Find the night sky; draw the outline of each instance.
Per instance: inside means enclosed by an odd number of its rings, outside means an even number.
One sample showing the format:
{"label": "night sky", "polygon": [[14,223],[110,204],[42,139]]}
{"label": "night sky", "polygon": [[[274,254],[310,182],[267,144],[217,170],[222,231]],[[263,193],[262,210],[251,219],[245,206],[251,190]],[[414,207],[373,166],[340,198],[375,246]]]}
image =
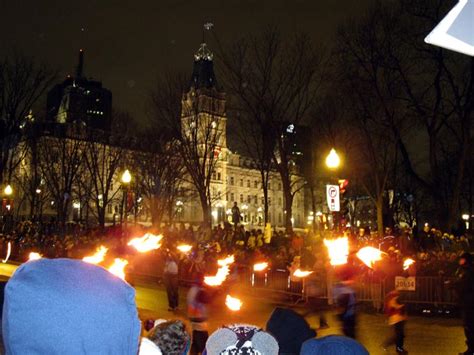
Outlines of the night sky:
{"label": "night sky", "polygon": [[222,41],[230,40],[242,33],[257,31],[269,24],[278,24],[283,31],[301,30],[309,33],[314,39],[323,43],[330,40],[339,24],[350,16],[359,16],[365,12],[369,0],[279,0],[267,1],[245,0],[155,0],[121,1],[99,0],[92,1],[12,0],[1,0],[0,5],[0,55],[13,48],[59,69],[62,77],[73,73],[79,48],[85,48],[85,75],[103,81],[104,86],[113,91],[113,107],[129,110],[139,123],[147,113],[145,105],[149,89],[160,71],[168,69],[188,70],[191,75],[193,54],[201,42],[203,22],[212,22],[216,33]]}

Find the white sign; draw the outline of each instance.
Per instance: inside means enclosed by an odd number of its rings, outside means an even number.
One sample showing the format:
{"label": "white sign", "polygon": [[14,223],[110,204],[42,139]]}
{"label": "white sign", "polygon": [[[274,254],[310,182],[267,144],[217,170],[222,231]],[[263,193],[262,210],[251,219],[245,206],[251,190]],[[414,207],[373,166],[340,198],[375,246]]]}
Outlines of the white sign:
{"label": "white sign", "polygon": [[395,279],[395,289],[401,291],[415,291],[416,289],[416,278],[414,277],[408,277],[396,276]]}
{"label": "white sign", "polygon": [[333,212],[337,212],[340,211],[339,185],[326,185],[327,195],[327,201],[329,209],[329,211]]}

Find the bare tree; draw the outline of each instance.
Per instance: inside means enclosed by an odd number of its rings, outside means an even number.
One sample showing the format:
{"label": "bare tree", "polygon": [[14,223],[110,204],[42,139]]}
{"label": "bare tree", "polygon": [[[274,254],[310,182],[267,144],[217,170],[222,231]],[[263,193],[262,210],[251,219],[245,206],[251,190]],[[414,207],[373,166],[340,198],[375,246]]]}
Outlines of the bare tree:
{"label": "bare tree", "polygon": [[54,81],[57,74],[43,65],[35,63],[33,59],[17,53],[14,54],[0,61],[0,182],[11,180],[13,172],[24,157],[21,152],[15,151],[22,136],[22,129],[28,119],[28,114],[33,106],[46,91]]}
{"label": "bare tree", "polygon": [[245,120],[250,120],[251,124],[243,123],[248,127],[253,125],[251,133],[254,137],[251,147],[256,149],[256,154],[252,154],[261,171],[263,188],[268,188],[268,151],[271,149],[273,163],[281,178],[285,203],[285,224],[288,232],[292,232],[292,206],[294,194],[304,186],[302,179],[295,178],[297,171],[293,157],[293,144],[287,131],[290,125],[297,126],[303,123],[315,101],[322,82],[322,57],[315,49],[308,36],[303,34],[298,34],[284,38],[276,29],[270,28],[259,35],[246,37],[234,43],[227,49],[219,50],[225,70],[229,72],[227,82],[231,94],[236,97],[238,110],[242,112]]}
{"label": "bare tree", "polygon": [[178,150],[186,169],[189,179],[196,191],[202,208],[204,226],[209,230],[212,223],[211,208],[212,203],[211,188],[212,173],[216,171],[218,163],[223,157],[221,147],[225,146],[225,96],[214,87],[197,87],[192,84],[188,89],[185,83],[184,76],[168,74],[160,78],[151,96],[156,119],[167,129],[171,137],[178,141]]}
{"label": "bare tree", "polygon": [[[437,24],[448,9],[449,4],[440,0],[410,1],[395,2],[388,6],[377,3],[363,19],[347,30],[341,40],[349,55],[359,62],[361,73],[366,67],[373,73],[365,76],[366,83],[371,86],[370,94],[375,94],[379,104],[388,107],[388,102],[398,101],[399,113],[391,120],[387,120],[387,129],[392,130],[406,172],[432,196],[436,219],[442,228],[452,228],[459,217],[459,202],[463,186],[462,182],[472,144],[472,120],[474,104],[474,60],[445,50],[424,44],[423,37]],[[417,165],[416,161],[420,158],[420,151],[427,155],[428,166]],[[417,149],[413,149],[413,138],[417,138]],[[369,63],[362,54],[370,55],[372,59]]]}
{"label": "bare tree", "polygon": [[47,187],[54,201],[54,207],[59,221],[63,228],[67,221],[72,203],[74,187],[77,182],[81,166],[83,162],[83,154],[85,146],[84,140],[77,137],[76,134],[70,134],[64,131],[72,128],[67,126],[56,127],[62,132],[55,132],[55,135],[44,135],[41,139],[38,146],[39,164],[39,169]]}
{"label": "bare tree", "polygon": [[183,184],[185,177],[186,170],[179,152],[177,142],[167,142],[156,137],[150,138],[147,151],[143,152],[138,152],[134,158],[134,169],[140,177],[139,183],[139,188],[145,198],[150,212],[153,226],[159,226],[165,215],[168,215],[169,221],[173,220],[177,199],[187,199],[183,194]]}
{"label": "bare tree", "polygon": [[93,137],[89,137],[88,141],[85,143],[83,155],[85,165],[88,173],[86,176],[90,177],[91,187],[88,198],[94,205],[96,212],[99,225],[104,228],[105,222],[105,217],[108,205],[113,201],[118,190],[114,188],[114,182],[118,180],[117,174],[123,162],[124,155],[123,142],[119,141],[115,141],[108,136],[105,142],[101,138],[97,139]]}

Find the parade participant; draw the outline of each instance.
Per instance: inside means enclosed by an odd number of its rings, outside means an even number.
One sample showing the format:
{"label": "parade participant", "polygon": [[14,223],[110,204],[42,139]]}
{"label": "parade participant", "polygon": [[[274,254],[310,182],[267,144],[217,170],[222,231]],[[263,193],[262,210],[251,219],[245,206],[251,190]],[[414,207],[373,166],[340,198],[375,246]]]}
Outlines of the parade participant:
{"label": "parade participant", "polygon": [[179,302],[179,285],[178,264],[175,256],[168,251],[166,255],[164,270],[163,273],[163,281],[166,288],[167,295],[168,299],[168,304],[169,306],[168,311],[174,311],[178,308]]}
{"label": "parade participant", "polygon": [[323,297],[322,285],[325,282],[326,276],[323,260],[317,260],[312,269],[316,270],[305,279],[305,285],[304,289],[307,300],[308,309],[303,315],[305,318],[312,314],[316,314],[319,315],[319,329],[324,329],[329,328],[325,314],[325,310],[327,307],[327,301]]}
{"label": "parade participant", "polygon": [[312,355],[316,354],[321,355],[369,355],[369,352],[365,348],[365,347],[355,340],[347,337],[336,335],[331,335],[316,339],[310,339],[303,343],[301,350],[301,355]]}
{"label": "parade participant", "polygon": [[172,320],[170,321],[162,320],[155,321],[154,327],[149,332],[146,337],[142,338],[139,355],[152,355],[156,354],[177,355],[186,355],[188,352],[190,344],[190,337],[185,328],[185,324],[179,320]]}
{"label": "parade participant", "polygon": [[141,323],[138,317],[135,299],[135,290],[122,280],[101,267],[78,260],[66,259],[41,259],[22,264],[16,271],[6,286],[3,313],[3,336],[6,354],[47,354],[51,355],[74,354],[112,354],[137,355],[138,349]]}
{"label": "parade participant", "polygon": [[284,354],[288,355],[293,354],[299,354],[301,349],[303,342],[316,336],[316,331],[310,328],[309,324],[301,315],[290,309],[277,307],[275,308],[266,324],[266,330],[276,338],[280,348],[280,354]]}
{"label": "parade participant", "polygon": [[355,332],[356,324],[356,298],[354,289],[352,288],[353,280],[351,279],[345,279],[336,285],[333,292],[334,302],[337,307],[338,311],[338,316],[341,321],[343,325],[343,334],[348,337],[355,338],[356,336]]}
{"label": "parade participant", "polygon": [[210,295],[204,286],[204,278],[203,274],[197,274],[194,283],[188,292],[187,298],[188,312],[188,316],[191,323],[192,331],[192,342],[190,354],[193,355],[202,354],[205,348],[206,342],[208,338],[208,326],[207,322],[208,316],[207,309],[207,305],[210,301]]}
{"label": "parade participant", "polygon": [[385,349],[394,344],[396,347],[396,352],[399,354],[406,354],[407,352],[404,348],[404,333],[405,323],[407,319],[405,305],[399,303],[398,300],[400,293],[395,290],[388,293],[386,297],[384,306],[385,312],[388,318],[388,324],[393,327],[394,334],[386,340],[383,344],[384,349]]}
{"label": "parade participant", "polygon": [[210,336],[206,343],[205,355],[249,355],[253,354],[270,355],[279,355],[279,346],[276,340],[270,334],[255,326],[244,324],[231,324],[218,329]]}
{"label": "parade participant", "polygon": [[459,299],[459,303],[463,313],[464,331],[465,332],[467,349],[463,354],[467,354],[474,355],[474,280],[473,257],[470,253],[463,253],[459,260],[459,268],[457,274],[457,279],[455,283]]}

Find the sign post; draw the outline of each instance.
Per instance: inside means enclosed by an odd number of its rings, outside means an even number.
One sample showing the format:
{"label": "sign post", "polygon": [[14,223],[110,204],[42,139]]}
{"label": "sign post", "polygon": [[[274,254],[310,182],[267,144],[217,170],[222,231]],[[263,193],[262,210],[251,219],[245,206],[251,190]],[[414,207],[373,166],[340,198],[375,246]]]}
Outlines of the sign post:
{"label": "sign post", "polygon": [[339,186],[337,185],[326,185],[327,199],[327,200],[329,211],[334,212],[339,212],[340,210],[340,201]]}

